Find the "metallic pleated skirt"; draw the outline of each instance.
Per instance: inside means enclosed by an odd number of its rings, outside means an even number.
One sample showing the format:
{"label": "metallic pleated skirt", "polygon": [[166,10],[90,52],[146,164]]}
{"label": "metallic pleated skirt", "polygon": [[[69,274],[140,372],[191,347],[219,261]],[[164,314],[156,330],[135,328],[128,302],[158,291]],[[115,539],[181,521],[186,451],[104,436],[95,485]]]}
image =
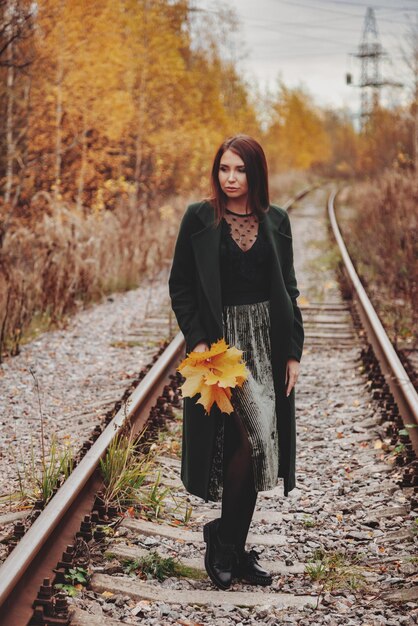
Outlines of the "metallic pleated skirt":
{"label": "metallic pleated skirt", "polygon": [[[243,351],[243,357],[249,373],[248,377],[241,387],[233,388],[231,401],[237,416],[244,423],[252,449],[253,471],[256,491],[266,491],[276,487],[278,480],[279,454],[275,396],[271,362],[270,311],[269,300],[252,304],[228,305],[223,306],[223,323],[225,340],[230,346],[234,346]],[[223,484],[223,424],[230,416],[223,413],[217,431],[209,488],[209,499],[216,501],[221,499]]]}

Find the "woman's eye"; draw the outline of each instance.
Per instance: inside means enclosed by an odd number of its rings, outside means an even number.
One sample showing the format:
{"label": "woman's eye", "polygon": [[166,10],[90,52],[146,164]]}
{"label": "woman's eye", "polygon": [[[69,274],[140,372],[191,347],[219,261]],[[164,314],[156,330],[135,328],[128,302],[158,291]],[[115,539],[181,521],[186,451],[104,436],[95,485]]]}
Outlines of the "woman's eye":
{"label": "woman's eye", "polygon": [[[228,172],[229,170],[230,169],[226,166],[221,165],[219,168],[220,171],[224,172]],[[238,168],[237,171],[237,173],[244,173],[247,171],[244,169]]]}

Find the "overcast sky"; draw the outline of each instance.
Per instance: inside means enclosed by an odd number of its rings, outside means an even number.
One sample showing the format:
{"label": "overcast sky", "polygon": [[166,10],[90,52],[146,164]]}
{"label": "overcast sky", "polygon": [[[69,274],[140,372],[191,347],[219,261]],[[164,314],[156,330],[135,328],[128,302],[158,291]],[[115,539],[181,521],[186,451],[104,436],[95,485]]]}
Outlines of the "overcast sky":
{"label": "overcast sky", "polygon": [[[410,23],[418,24],[418,0],[377,0],[376,4],[360,0],[225,0],[217,6],[213,0],[193,0],[196,7],[212,11],[218,6],[234,8],[241,22],[240,37],[247,48],[247,57],[240,66],[246,77],[263,88],[276,86],[279,75],[288,86],[304,85],[312,94],[317,103],[339,107],[348,107],[355,114],[359,107],[359,88],[345,84],[346,72],[352,72],[354,84],[360,81],[360,61],[351,55],[356,52],[362,37],[367,6],[373,7],[381,43],[388,54],[387,59],[381,63],[381,78],[404,82],[407,78],[407,72],[402,60],[400,47]],[[401,90],[384,88],[382,92],[383,101],[395,103],[406,96]],[[243,46],[237,45],[239,51]]]}

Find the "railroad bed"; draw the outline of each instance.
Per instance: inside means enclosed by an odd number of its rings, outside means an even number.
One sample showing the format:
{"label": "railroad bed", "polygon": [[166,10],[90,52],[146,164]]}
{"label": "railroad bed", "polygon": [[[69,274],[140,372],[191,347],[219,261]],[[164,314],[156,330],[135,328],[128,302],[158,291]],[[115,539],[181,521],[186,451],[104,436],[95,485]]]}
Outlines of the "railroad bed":
{"label": "railroad bed", "polygon": [[[104,298],[102,303],[87,308],[73,317],[65,329],[46,332],[30,343],[23,346],[20,355],[5,361],[0,370],[0,540],[13,530],[13,521],[22,517],[19,501],[13,496],[19,489],[17,463],[22,473],[34,474],[41,460],[41,428],[40,411],[35,382],[30,370],[34,371],[39,388],[45,435],[45,446],[49,450],[52,433],[56,434],[59,442],[64,442],[76,453],[95,427],[103,424],[106,415],[120,399],[124,391],[137,376],[139,371],[152,359],[162,341],[168,339],[173,331],[167,287],[168,270],[166,268],[158,277],[144,282],[140,288]],[[7,557],[6,546],[0,542],[0,563]]]}
{"label": "railroad bed", "polygon": [[[394,626],[417,624],[418,604],[416,541],[417,529],[416,495],[413,487],[404,488],[404,470],[397,463],[390,437],[386,436],[387,417],[371,392],[372,385],[361,358],[364,344],[353,323],[348,302],[342,299],[333,265],[336,257],[327,237],[326,191],[317,189],[300,202],[291,213],[296,268],[306,339],[296,393],[297,429],[297,487],[284,499],[281,482],[275,490],[260,493],[247,545],[259,551],[262,563],[275,574],[272,587],[263,588],[236,582],[226,593],[216,590],[204,572],[202,525],[219,514],[219,503],[207,503],[186,493],[180,481],[181,410],[174,407],[174,418],[168,420],[154,448],[155,457],[154,472],[161,472],[162,482],[170,491],[158,522],[127,516],[119,523],[109,522],[108,537],[98,542],[75,541],[76,565],[84,563],[92,575],[89,587],[70,600],[73,624],[82,626],[134,624],[195,626],[202,624],[221,626],[267,624]],[[159,299],[151,311],[152,298],[148,298],[145,332],[154,337],[168,332],[166,276],[154,289]],[[159,582],[155,577],[148,580],[138,577],[138,560],[151,555],[156,563],[158,557],[174,557],[182,567],[182,576],[172,575]],[[131,379],[144,363],[145,352],[132,349],[112,353],[112,372],[128,367]],[[120,338],[126,342],[126,328],[136,323],[131,316]],[[133,304],[140,294],[130,292]],[[88,345],[88,333],[82,338]],[[116,305],[112,315],[118,316]],[[135,357],[140,361],[134,369]]]}
{"label": "railroad bed", "polygon": [[[173,515],[159,522],[126,518],[107,542],[103,556],[95,555],[91,588],[72,601],[75,611],[72,624],[118,626],[122,623],[166,625],[215,624],[219,626],[238,624],[387,625],[416,624],[418,611],[416,539],[417,535],[417,514],[410,506],[413,488],[401,489],[402,469],[394,465],[395,458],[386,435],[380,407],[371,395],[369,382],[361,359],[361,343],[354,328],[348,305],[342,299],[330,258],[326,232],[325,193],[319,190],[307,196],[291,213],[296,269],[306,330],[306,342],[296,394],[298,442],[297,459],[297,487],[284,499],[281,483],[274,491],[260,493],[248,541],[259,552],[262,563],[274,573],[273,585],[264,589],[236,581],[227,592],[217,591],[204,573],[202,525],[219,514],[219,504],[207,503],[186,493],[179,478],[180,464],[178,452],[181,430],[180,420],[171,421],[158,453],[157,465],[181,508],[194,507],[188,524],[176,525]],[[153,552],[164,557],[177,557],[182,564],[194,568],[191,575],[184,577],[171,576],[163,581],[141,579],[135,575],[135,561]],[[323,584],[334,582],[331,590]]]}

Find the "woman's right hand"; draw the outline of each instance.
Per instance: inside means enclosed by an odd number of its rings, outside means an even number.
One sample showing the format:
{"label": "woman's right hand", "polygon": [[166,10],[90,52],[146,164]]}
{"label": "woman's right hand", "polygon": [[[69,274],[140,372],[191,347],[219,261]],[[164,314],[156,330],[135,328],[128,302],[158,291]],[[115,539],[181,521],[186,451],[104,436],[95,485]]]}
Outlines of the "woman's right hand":
{"label": "woman's right hand", "polygon": [[193,351],[196,352],[201,352],[208,351],[209,349],[209,347],[207,343],[205,342],[200,342],[194,347]]}

